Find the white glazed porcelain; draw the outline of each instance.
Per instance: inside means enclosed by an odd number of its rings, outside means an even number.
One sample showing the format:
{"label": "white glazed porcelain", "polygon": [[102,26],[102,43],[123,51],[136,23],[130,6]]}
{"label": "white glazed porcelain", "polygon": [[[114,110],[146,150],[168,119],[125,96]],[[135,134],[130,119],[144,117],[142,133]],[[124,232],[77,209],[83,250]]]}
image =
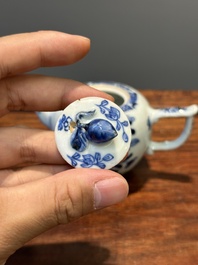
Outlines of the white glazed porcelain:
{"label": "white glazed porcelain", "polygon": [[[123,174],[132,169],[139,161],[145,153],[151,154],[157,150],[169,150],[174,149],[182,145],[186,140],[189,137],[192,127],[193,116],[198,113],[198,105],[193,105],[186,107],[172,107],[156,109],[151,107],[145,97],[135,89],[130,86],[124,84],[113,82],[89,82],[88,85],[95,88],[106,92],[114,96],[116,105],[110,102],[100,98],[93,98],[81,99],[78,103],[74,103],[63,111],[53,112],[43,112],[37,113],[42,122],[51,129],[55,130],[57,146],[64,159],[73,166],[79,167],[110,168]],[[57,131],[64,113],[66,117],[71,116],[71,120],[76,123],[77,114],[84,111],[87,112],[95,110],[94,115],[83,123],[88,123],[98,117],[101,119],[107,119],[116,128],[116,124],[126,121],[130,124],[130,143],[124,143],[121,146],[121,134],[108,142],[104,143],[94,143],[89,141],[88,147],[82,153],[75,150],[71,150],[71,133],[69,129],[68,132]],[[177,139],[172,141],[157,142],[151,141],[152,131],[152,125],[161,118],[166,118],[181,117],[187,118],[184,130]],[[112,108],[123,115],[120,121],[116,115],[115,120],[111,119],[113,118],[108,119]],[[120,127],[120,133],[125,129],[128,136],[128,126],[122,126],[117,126],[117,130]],[[122,160],[126,153],[128,154],[126,159]],[[64,148],[59,146],[64,146]]]}
{"label": "white glazed porcelain", "polygon": [[58,149],[63,158],[71,165],[75,167],[109,169],[117,165],[127,154],[130,147],[131,139],[131,131],[129,122],[124,112],[114,103],[105,99],[97,97],[88,97],[76,101],[69,105],[60,115],[56,124],[55,131],[55,137]]}

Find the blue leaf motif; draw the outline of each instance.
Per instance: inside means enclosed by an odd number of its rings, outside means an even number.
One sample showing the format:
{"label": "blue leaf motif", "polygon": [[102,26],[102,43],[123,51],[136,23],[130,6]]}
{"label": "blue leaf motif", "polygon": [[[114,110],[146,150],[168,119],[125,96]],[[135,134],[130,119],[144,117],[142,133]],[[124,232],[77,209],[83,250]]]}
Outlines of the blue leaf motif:
{"label": "blue leaf motif", "polygon": [[133,109],[132,108],[132,107],[128,105],[123,105],[125,106],[121,106],[122,110],[125,112]]}
{"label": "blue leaf motif", "polygon": [[102,113],[106,115],[105,116],[108,120],[112,120],[111,116],[108,112],[108,114]]}
{"label": "blue leaf motif", "polygon": [[63,128],[62,118],[61,120],[60,118],[58,125],[58,129],[60,132]]}
{"label": "blue leaf motif", "polygon": [[97,162],[101,160],[101,154],[97,152],[95,154],[95,159]]}
{"label": "blue leaf motif", "polygon": [[124,141],[124,142],[128,142],[128,135],[124,132],[123,131],[122,137]]}
{"label": "blue leaf motif", "polygon": [[116,129],[117,130],[119,131],[121,128],[121,126],[119,122],[117,122]]}
{"label": "blue leaf motif", "polygon": [[137,138],[133,138],[135,139],[132,139],[130,147],[131,146],[132,147],[139,143],[141,141]]}
{"label": "blue leaf motif", "polygon": [[97,166],[101,168],[102,169],[103,169],[107,166],[103,163],[99,162],[98,164],[97,162]]}
{"label": "blue leaf motif", "polygon": [[92,166],[88,164],[81,164],[81,167],[84,168],[90,168]]}
{"label": "blue leaf motif", "polygon": [[100,153],[98,152],[95,153],[95,155],[88,154],[84,155],[81,156],[79,152],[78,154],[77,152],[72,155],[74,156],[69,156],[68,154],[68,157],[71,161],[72,166],[76,167],[78,165],[77,161],[78,162],[82,163],[79,165],[83,168],[91,168],[92,166],[96,166],[102,169],[106,168],[106,164],[102,162],[107,162],[112,160],[115,157],[111,154],[107,154],[102,158]]}
{"label": "blue leaf motif", "polygon": [[63,114],[61,119],[60,120],[63,124],[66,120],[66,116],[67,115]]}
{"label": "blue leaf motif", "polygon": [[137,100],[137,94],[135,93],[131,93],[130,96],[131,102],[133,105],[136,104]]}
{"label": "blue leaf motif", "polygon": [[124,121],[123,123],[122,121],[122,125],[126,127],[128,126],[128,121]]}
{"label": "blue leaf motif", "polygon": [[77,164],[76,160],[71,157],[70,157],[73,168],[74,167],[78,166],[77,165]]}
{"label": "blue leaf motif", "polygon": [[102,106],[104,106],[108,105],[108,101],[107,100],[103,100],[101,103]]}
{"label": "blue leaf motif", "polygon": [[103,157],[103,161],[107,162],[112,160],[114,157],[112,154],[107,154]]}
{"label": "blue leaf motif", "polygon": [[80,154],[77,152],[76,151],[72,157],[75,159],[79,159],[80,158]]}

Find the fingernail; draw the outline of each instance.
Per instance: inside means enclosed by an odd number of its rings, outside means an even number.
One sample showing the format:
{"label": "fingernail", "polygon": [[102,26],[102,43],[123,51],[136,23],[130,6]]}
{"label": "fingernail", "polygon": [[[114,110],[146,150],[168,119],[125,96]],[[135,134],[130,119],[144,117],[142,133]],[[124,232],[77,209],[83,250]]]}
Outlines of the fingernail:
{"label": "fingernail", "polygon": [[75,35],[75,36],[85,40],[86,41],[90,42],[90,39],[87,37],[80,35]]}
{"label": "fingernail", "polygon": [[113,178],[107,179],[100,181],[95,184],[94,191],[94,205],[95,209],[103,208],[114,204],[118,203],[126,198],[128,194],[128,186],[126,180],[122,178],[115,177]]}

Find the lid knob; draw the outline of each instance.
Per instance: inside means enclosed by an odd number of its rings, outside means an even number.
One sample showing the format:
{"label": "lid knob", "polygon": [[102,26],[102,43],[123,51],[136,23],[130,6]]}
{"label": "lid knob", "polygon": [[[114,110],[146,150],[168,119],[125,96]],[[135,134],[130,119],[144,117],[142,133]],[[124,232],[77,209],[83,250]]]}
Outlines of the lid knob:
{"label": "lid knob", "polygon": [[108,100],[97,97],[87,97],[74,102],[65,108],[58,119],[55,129],[55,136],[57,147],[61,155],[68,163],[74,167],[83,168],[93,168],[110,169],[119,163],[126,155],[130,147],[131,135],[130,125],[127,117],[120,107]]}

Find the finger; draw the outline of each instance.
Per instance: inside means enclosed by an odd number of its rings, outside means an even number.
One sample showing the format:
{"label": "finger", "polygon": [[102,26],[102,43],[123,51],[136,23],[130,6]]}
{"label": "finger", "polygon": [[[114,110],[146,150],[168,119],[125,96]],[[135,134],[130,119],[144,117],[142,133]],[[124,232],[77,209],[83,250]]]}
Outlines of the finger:
{"label": "finger", "polygon": [[64,224],[76,219],[97,209],[103,208],[119,202],[127,196],[128,192],[128,186],[126,180],[116,173],[111,171],[105,170],[82,169],[72,170],[60,173],[54,176],[11,188],[1,188],[0,198],[1,204],[1,215],[0,222],[1,226],[0,235],[0,248],[5,257],[11,254],[29,240],[47,230],[59,224]]}
{"label": "finger", "polygon": [[79,82],[65,79],[50,77],[34,75],[23,75],[18,77],[6,78],[0,81],[0,116],[5,114],[9,111],[13,110],[38,111],[58,110],[63,109],[70,103],[82,97],[95,96],[111,99],[112,101],[112,97],[101,91],[91,88],[88,86]]}
{"label": "finger", "polygon": [[33,70],[40,67],[51,66],[55,66],[71,64],[79,60],[86,55],[89,50],[90,46],[90,40],[84,37],[80,36],[72,35],[60,32],[52,31],[38,31],[40,32],[26,33],[13,35],[2,37],[0,39],[0,79],[5,77]]}
{"label": "finger", "polygon": [[26,163],[35,164],[67,164],[62,158],[57,149],[55,141],[54,134],[52,131],[32,129],[16,127],[11,127],[9,128],[0,128],[0,150],[4,150],[0,154],[0,168],[7,168]]}
{"label": "finger", "polygon": [[27,183],[51,176],[63,171],[65,171],[72,168],[70,166],[66,164],[67,165],[42,165],[30,166],[15,170],[9,169],[0,170],[0,186],[3,187],[8,187],[15,186]]}

